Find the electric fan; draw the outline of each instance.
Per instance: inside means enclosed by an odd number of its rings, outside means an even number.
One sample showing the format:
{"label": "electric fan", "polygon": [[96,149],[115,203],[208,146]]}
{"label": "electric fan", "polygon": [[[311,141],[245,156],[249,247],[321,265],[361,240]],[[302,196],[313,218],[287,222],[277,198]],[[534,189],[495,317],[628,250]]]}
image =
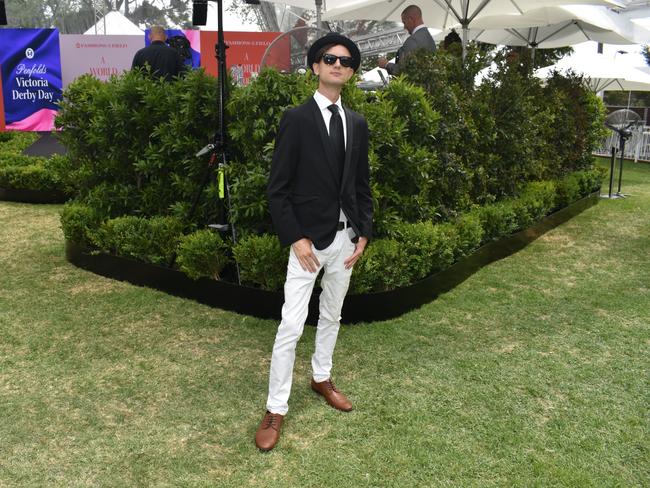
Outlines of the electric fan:
{"label": "electric fan", "polygon": [[615,194],[612,193],[614,180],[616,154],[617,150],[613,145],[611,149],[610,174],[609,193],[607,198],[622,198],[626,196],[621,193],[621,187],[625,146],[626,140],[631,137],[635,129],[641,127],[641,118],[638,113],[628,109],[620,109],[609,114],[605,120],[605,126],[618,134],[620,158],[619,165],[618,190]]}

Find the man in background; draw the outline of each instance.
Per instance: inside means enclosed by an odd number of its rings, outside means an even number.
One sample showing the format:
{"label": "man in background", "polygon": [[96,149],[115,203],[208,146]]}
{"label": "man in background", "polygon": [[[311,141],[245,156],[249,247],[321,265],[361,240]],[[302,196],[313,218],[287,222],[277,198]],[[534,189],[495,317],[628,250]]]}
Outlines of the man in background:
{"label": "man in background", "polygon": [[428,49],[435,53],[436,47],[434,41],[423,21],[421,9],[415,5],[410,5],[403,10],[401,17],[404,28],[408,31],[410,35],[404,43],[402,47],[398,50],[395,63],[389,63],[387,59],[383,57],[378,60],[378,66],[387,70],[390,75],[397,75],[402,71],[404,59],[412,52],[418,49]]}
{"label": "man in background", "polygon": [[174,49],[165,44],[167,37],[164,28],[160,26],[154,26],[150,28],[149,38],[152,43],[148,46],[139,50],[134,56],[132,64],[132,69],[149,67],[151,75],[158,77],[162,77],[167,81],[171,81],[173,77],[178,75],[185,70],[185,66],[178,52]]}

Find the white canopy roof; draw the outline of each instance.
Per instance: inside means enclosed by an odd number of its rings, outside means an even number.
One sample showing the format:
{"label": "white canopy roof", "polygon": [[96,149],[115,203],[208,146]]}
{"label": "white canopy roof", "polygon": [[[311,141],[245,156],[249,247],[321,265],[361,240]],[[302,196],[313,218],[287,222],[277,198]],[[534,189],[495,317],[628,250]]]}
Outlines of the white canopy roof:
{"label": "white canopy roof", "polygon": [[86,35],[90,35],[94,34],[103,35],[143,35],[145,32],[118,11],[110,11],[93,26],[83,33]]}

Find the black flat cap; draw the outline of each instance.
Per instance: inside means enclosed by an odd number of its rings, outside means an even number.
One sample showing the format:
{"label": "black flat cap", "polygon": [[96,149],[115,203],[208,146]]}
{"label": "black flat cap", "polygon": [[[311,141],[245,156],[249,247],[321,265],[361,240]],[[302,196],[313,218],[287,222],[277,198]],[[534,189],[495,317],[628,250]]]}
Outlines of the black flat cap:
{"label": "black flat cap", "polygon": [[332,45],[343,45],[348,49],[354,61],[352,67],[356,73],[360,65],[361,59],[361,54],[356,44],[348,38],[338,33],[329,33],[314,42],[308,51],[307,62],[308,67],[313,70],[313,65],[316,61],[315,57],[319,50],[325,46]]}

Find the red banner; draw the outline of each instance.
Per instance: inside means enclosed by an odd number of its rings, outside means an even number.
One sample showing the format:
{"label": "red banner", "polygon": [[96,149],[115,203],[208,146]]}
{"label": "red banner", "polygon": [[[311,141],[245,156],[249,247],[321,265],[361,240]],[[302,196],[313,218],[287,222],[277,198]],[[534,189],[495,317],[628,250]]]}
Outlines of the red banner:
{"label": "red banner", "polygon": [[[282,33],[276,32],[224,32],[224,40],[229,47],[226,51],[226,64],[234,81],[239,84],[247,84],[252,76],[256,76],[260,72],[262,58],[269,44]],[[217,64],[215,56],[215,47],[217,40],[217,31],[201,31],[201,65],[207,73],[217,76]],[[288,44],[287,46],[287,62],[289,58]]]}

